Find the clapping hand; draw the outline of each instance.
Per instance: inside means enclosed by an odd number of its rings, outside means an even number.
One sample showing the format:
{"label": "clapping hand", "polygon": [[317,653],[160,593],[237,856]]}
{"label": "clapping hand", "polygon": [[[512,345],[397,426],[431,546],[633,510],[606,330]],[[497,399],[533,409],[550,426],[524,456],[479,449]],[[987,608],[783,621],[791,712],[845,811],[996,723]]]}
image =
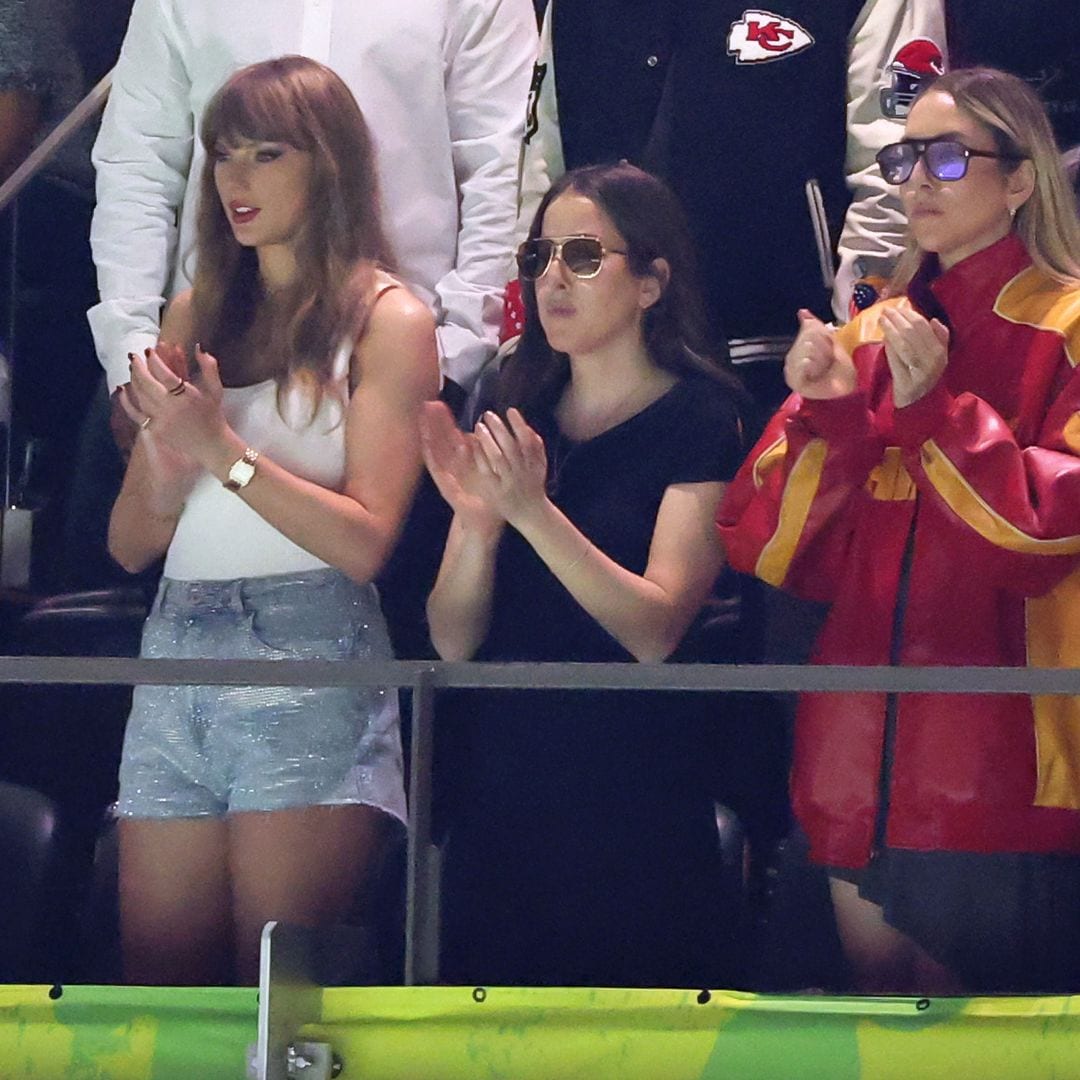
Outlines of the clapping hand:
{"label": "clapping hand", "polygon": [[509,408],[506,422],[490,411],[484,413],[472,434],[459,431],[446,405],[435,402],[424,404],[420,422],[422,445],[425,462],[439,490],[466,527],[484,530],[500,529],[503,522],[516,523],[546,499],[546,455],[542,440],[517,409]]}
{"label": "clapping hand", "polygon": [[853,360],[836,341],[834,331],[805,308],[797,312],[800,324],[799,332],[785,359],[785,380],[790,389],[808,399],[831,399],[845,396],[853,392],[856,386],[856,374]]}
{"label": "clapping hand", "polygon": [[[120,454],[125,461],[129,460],[142,421],[146,418],[137,405],[130,382],[115,389],[110,396],[110,407],[109,426]],[[189,369],[186,352],[179,346],[159,340],[156,350],[161,358],[179,378],[188,378]],[[135,361],[135,354],[128,353],[129,362]]]}
{"label": "clapping hand", "polygon": [[489,497],[503,518],[512,525],[518,525],[523,518],[547,501],[546,485],[547,461],[543,440],[528,424],[517,409],[509,408],[505,422],[494,412],[486,411],[476,426],[476,438],[481,454],[478,467],[490,478]]}
{"label": "clapping hand", "polygon": [[881,321],[886,357],[892,375],[894,404],[898,409],[912,404],[927,394],[940,380],[947,366],[949,335],[949,329],[936,318],[929,320],[913,309],[890,306],[881,311]]}
{"label": "clapping hand", "polygon": [[124,409],[153,440],[205,466],[215,461],[215,451],[227,437],[229,429],[222,408],[222,387],[215,358],[196,345],[195,356],[199,369],[198,384],[189,381],[173,367],[175,346],[160,345],[131,360],[131,383],[125,394]]}
{"label": "clapping hand", "polygon": [[[119,389],[117,399],[119,406],[128,419],[124,426],[138,437],[151,471],[152,481],[150,486],[151,510],[164,514],[172,514],[178,505],[182,505],[201,470],[201,466],[188,455],[174,449],[154,435],[139,404],[132,385],[129,383]],[[185,377],[188,369],[186,354],[180,347],[162,342],[155,348],[163,362],[180,378]]]}
{"label": "clapping hand", "polygon": [[422,405],[419,421],[422,451],[425,463],[439,491],[467,530],[485,533],[496,533],[502,528],[503,519],[491,504],[491,476],[481,465],[483,456],[475,434],[467,434],[459,429],[449,408],[441,402],[427,402]]}

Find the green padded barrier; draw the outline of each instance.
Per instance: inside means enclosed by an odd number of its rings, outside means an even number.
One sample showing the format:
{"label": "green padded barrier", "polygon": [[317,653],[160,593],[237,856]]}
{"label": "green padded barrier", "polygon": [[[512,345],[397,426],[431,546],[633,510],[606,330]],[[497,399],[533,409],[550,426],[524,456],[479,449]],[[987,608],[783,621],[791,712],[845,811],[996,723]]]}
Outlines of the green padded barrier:
{"label": "green padded barrier", "polygon": [[[726,992],[418,987],[365,988],[324,990],[319,1023],[302,1029],[304,1039],[329,1042],[346,1065],[341,1080],[440,1080],[445,1077],[508,1080],[908,1080],[925,1076],[950,1080],[1033,1080],[1080,1077],[1080,997],[933,999],[868,999],[821,997],[774,997]],[[256,1038],[256,991],[243,989],[156,989],[70,986],[54,1001],[45,986],[0,987],[0,1080],[237,1080],[244,1076],[246,1049]]]}
{"label": "green padded barrier", "polygon": [[244,1080],[247,1045],[255,1042],[257,1030],[257,995],[254,989],[220,988],[160,988],[74,986],[66,986],[55,1001],[49,986],[0,986],[0,1080],[227,1080]]}

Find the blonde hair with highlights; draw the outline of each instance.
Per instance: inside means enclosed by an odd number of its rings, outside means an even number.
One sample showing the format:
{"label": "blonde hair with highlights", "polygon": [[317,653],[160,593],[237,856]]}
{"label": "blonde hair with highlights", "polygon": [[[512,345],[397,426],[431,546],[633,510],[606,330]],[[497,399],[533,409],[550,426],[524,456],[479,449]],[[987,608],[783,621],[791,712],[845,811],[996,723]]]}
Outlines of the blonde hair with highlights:
{"label": "blonde hair with highlights", "polygon": [[[995,141],[999,153],[1018,160],[1000,160],[999,166],[1006,175],[1020,167],[1022,160],[1031,161],[1035,178],[1034,191],[1016,213],[1014,227],[1035,264],[1043,273],[1065,286],[1080,287],[1080,223],[1075,202],[1044,106],[1035,92],[1022,79],[997,69],[979,67],[958,69],[928,84],[922,92],[949,94],[959,109],[986,129]],[[893,296],[903,292],[925,255],[909,235],[907,247],[888,290]]]}

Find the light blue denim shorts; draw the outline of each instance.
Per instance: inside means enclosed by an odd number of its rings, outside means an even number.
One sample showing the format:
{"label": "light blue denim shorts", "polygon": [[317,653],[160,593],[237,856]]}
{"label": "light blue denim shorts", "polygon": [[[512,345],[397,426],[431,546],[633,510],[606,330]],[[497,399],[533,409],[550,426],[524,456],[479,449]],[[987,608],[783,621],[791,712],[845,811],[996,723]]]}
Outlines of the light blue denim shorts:
{"label": "light blue denim shorts", "polygon": [[[127,727],[121,763],[118,814],[134,818],[221,816],[235,811],[265,811],[313,805],[371,804],[404,822],[406,817],[397,697],[393,689],[224,686],[137,686]],[[150,658],[380,660],[393,658],[375,586],[357,584],[330,568],[257,578],[196,581],[163,579],[143,632],[141,656]]]}

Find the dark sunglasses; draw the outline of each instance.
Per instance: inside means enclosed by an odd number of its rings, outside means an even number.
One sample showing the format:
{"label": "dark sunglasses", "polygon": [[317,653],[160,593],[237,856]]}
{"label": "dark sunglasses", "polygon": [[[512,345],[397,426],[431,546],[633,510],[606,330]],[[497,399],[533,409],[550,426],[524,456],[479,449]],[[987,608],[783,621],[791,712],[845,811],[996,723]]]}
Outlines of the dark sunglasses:
{"label": "dark sunglasses", "polygon": [[548,271],[554,258],[558,257],[572,274],[581,279],[593,278],[600,272],[605,255],[611,254],[626,255],[627,251],[616,249],[605,249],[598,238],[586,235],[559,238],[538,238],[527,240],[518,247],[516,258],[520,278],[527,281],[536,281]]}
{"label": "dark sunglasses", "polygon": [[978,157],[1018,162],[1024,160],[1021,155],[975,150],[954,139],[941,138],[928,140],[907,140],[887,145],[877,153],[876,159],[882,175],[887,183],[896,185],[906,182],[910,177],[918,160],[922,158],[929,173],[939,181],[948,182],[960,180],[967,174],[969,158]]}

